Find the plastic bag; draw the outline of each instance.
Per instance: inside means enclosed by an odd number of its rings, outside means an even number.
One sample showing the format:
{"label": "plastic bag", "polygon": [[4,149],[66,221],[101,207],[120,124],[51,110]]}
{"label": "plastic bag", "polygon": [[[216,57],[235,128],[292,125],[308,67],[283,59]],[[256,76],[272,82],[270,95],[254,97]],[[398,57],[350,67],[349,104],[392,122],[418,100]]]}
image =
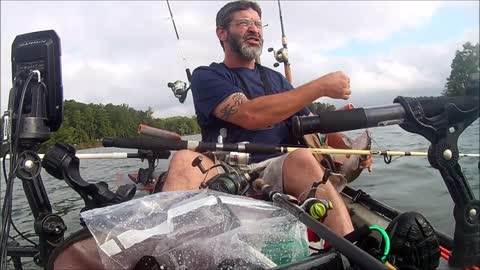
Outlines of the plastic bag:
{"label": "plastic bag", "polygon": [[306,227],[293,216],[284,210],[267,202],[208,190],[198,190],[185,192],[162,192],[116,205],[84,212],[81,215],[86,225],[94,237],[99,248],[99,252],[106,269],[120,266],[126,269],[132,269],[142,256],[153,256],[163,269],[261,269],[269,268],[301,259],[309,255],[306,231]]}

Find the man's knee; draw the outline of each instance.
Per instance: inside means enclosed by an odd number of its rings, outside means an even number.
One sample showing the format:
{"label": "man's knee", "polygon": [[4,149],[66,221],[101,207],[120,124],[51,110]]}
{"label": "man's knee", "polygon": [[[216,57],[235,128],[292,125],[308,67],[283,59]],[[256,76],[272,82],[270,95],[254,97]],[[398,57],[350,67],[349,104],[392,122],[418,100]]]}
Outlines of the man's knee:
{"label": "man's knee", "polygon": [[318,162],[312,154],[310,150],[306,149],[298,149],[288,155],[285,161],[287,166],[290,164],[294,166],[302,165],[301,166],[301,167],[308,166],[314,166],[314,167],[318,166]]}
{"label": "man's knee", "polygon": [[313,182],[321,180],[323,177],[323,170],[315,158],[308,149],[299,149],[287,155],[283,168],[283,187],[286,192],[297,197],[306,192],[310,189]]}
{"label": "man's knee", "polygon": [[170,166],[179,166],[183,165],[187,166],[191,166],[191,162],[197,157],[201,154],[188,150],[182,150],[175,152],[172,156]]}
{"label": "man's knee", "polygon": [[199,156],[203,157],[202,163],[203,167],[207,169],[214,165],[214,163],[211,159],[204,155],[199,153],[187,150],[179,150],[172,157],[168,171],[165,179],[165,183],[163,189],[165,191],[186,190],[198,188],[201,182],[212,177],[216,174],[215,170],[210,170],[206,175],[201,172],[199,168],[192,166],[193,160]]}

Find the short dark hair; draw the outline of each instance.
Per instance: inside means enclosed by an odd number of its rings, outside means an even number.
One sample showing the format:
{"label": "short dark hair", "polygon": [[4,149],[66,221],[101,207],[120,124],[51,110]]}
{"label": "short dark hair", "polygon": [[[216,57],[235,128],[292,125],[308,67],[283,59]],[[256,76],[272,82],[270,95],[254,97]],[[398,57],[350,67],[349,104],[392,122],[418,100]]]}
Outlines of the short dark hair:
{"label": "short dark hair", "polygon": [[225,5],[217,12],[216,19],[216,26],[220,26],[221,27],[226,28],[232,20],[232,14],[235,12],[250,9],[250,8],[257,12],[260,18],[261,18],[261,9],[257,3],[247,0],[238,0],[240,1],[236,1],[230,2]]}
{"label": "short dark hair", "polygon": [[[232,20],[232,14],[235,12],[250,9],[252,9],[257,12],[261,19],[261,9],[259,5],[255,2],[247,0],[239,0],[237,1],[230,2],[225,5],[217,12],[216,19],[216,25],[226,29]],[[224,48],[223,41],[219,41],[223,49]]]}

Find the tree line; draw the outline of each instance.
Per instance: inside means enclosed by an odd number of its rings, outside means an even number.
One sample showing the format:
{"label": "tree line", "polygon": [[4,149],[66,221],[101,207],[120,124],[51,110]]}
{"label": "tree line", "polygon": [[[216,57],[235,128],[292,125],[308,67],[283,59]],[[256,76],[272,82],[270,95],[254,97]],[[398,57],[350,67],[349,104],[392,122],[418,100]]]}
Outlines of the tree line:
{"label": "tree line", "polygon": [[85,148],[99,146],[102,138],[109,137],[119,137],[123,138],[140,136],[137,131],[140,124],[144,124],[153,127],[175,132],[181,135],[196,134],[200,133],[200,129],[198,125],[195,117],[186,117],[178,116],[166,118],[153,118],[153,109],[149,108],[144,111],[135,109],[126,104],[117,105],[109,104],[86,104],[72,100],[64,100],[64,116],[61,128],[57,131],[52,133],[51,138],[41,146],[42,149],[46,149],[58,142],[71,144],[81,148]]}

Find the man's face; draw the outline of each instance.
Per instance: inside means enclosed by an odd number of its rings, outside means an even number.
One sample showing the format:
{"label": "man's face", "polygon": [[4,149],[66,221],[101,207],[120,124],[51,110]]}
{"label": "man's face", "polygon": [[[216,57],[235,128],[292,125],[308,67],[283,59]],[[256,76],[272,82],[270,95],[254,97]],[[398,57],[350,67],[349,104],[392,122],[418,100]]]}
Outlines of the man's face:
{"label": "man's face", "polygon": [[232,20],[227,30],[227,37],[226,42],[231,49],[245,59],[252,60],[261,55],[263,47],[263,39],[262,24],[257,12],[252,9],[244,10],[233,13]]}

